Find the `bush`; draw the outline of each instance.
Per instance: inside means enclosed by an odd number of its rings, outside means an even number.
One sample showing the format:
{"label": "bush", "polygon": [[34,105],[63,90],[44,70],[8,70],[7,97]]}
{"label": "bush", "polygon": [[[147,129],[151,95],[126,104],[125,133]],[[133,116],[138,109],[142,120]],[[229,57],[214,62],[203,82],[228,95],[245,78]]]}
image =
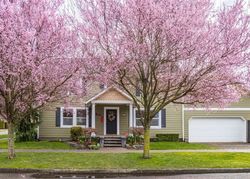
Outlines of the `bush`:
{"label": "bush", "polygon": [[126,143],[130,145],[130,146],[137,145],[137,144],[142,145],[143,143],[144,135],[143,137],[144,131],[144,130],[145,129],[141,128],[137,127],[139,128],[130,128],[129,131],[130,134],[127,136]]}
{"label": "bush", "polygon": [[19,142],[29,141],[33,141],[37,140],[37,128],[40,123],[40,120],[38,111],[33,109],[30,109],[29,113],[28,113],[22,117],[20,117],[20,119],[16,121],[15,126],[16,141]]}
{"label": "bush", "polygon": [[131,146],[133,146],[135,143],[135,138],[133,134],[129,134],[127,137],[126,142],[128,144]]}
{"label": "bush", "polygon": [[82,131],[81,135],[78,137],[77,142],[78,142],[83,145],[85,146],[83,147],[90,149],[94,149],[96,150],[100,148],[100,139],[101,138],[97,137],[96,138],[95,129],[91,128],[85,128],[81,129]]}
{"label": "bush", "polygon": [[159,142],[159,138],[155,138],[157,137],[153,138],[150,138],[150,142]]}
{"label": "bush", "polygon": [[159,141],[168,141],[175,142],[179,141],[179,134],[156,134],[156,138],[157,137]]}
{"label": "bush", "polygon": [[72,141],[73,140],[74,141],[78,141],[79,140],[79,136],[80,138],[83,134],[83,129],[80,127],[72,127],[70,131]]}

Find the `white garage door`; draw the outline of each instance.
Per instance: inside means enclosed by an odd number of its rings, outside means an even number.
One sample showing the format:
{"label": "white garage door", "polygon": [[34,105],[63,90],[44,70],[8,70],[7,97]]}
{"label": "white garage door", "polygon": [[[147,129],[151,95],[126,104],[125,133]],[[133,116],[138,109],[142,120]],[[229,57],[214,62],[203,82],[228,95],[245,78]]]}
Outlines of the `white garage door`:
{"label": "white garage door", "polygon": [[189,142],[246,142],[246,121],[245,121],[238,117],[222,117],[224,118],[216,117],[218,118],[213,117],[209,118],[208,117],[204,118],[198,117],[197,118],[193,118],[189,120]]}

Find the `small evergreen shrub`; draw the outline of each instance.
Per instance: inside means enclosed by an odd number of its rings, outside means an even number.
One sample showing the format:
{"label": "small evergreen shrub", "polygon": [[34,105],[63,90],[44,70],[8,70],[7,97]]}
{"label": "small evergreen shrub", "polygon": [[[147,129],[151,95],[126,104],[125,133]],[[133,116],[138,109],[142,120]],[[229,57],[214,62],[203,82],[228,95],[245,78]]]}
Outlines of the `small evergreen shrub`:
{"label": "small evergreen shrub", "polygon": [[38,111],[34,109],[30,109],[28,113],[21,117],[20,118],[20,119],[16,121],[15,126],[15,140],[18,142],[30,141],[34,141],[37,140],[37,128],[40,123],[40,118],[39,113]]}
{"label": "small evergreen shrub", "polygon": [[80,127],[72,127],[70,130],[71,137],[72,141],[78,141],[79,140],[79,136],[80,138],[83,134],[83,129]]}
{"label": "small evergreen shrub", "polygon": [[159,138],[155,138],[157,137],[153,138],[150,138],[150,142],[159,142]]}
{"label": "small evergreen shrub", "polygon": [[179,140],[179,134],[156,134],[156,136],[158,139],[158,141],[165,141],[174,142],[178,142]]}

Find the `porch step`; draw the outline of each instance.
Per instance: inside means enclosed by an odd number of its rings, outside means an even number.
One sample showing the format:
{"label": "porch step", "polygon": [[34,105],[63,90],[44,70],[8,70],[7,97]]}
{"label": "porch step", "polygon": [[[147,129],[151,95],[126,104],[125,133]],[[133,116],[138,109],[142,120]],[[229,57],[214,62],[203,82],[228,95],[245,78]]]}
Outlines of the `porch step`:
{"label": "porch step", "polygon": [[104,147],[122,147],[122,144],[104,144]]}
{"label": "porch step", "polygon": [[122,147],[122,141],[121,137],[104,137],[104,147]]}

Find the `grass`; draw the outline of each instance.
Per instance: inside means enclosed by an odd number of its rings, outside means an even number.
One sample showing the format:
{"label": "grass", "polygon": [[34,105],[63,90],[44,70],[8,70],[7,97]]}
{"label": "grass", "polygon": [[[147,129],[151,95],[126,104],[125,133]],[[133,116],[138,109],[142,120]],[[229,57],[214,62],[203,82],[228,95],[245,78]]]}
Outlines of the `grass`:
{"label": "grass", "polygon": [[[151,148],[151,150],[187,150],[210,149],[216,149],[216,148],[207,144],[193,144],[182,142],[151,142],[150,146]],[[57,141],[58,142],[40,141],[34,141],[30,142],[16,142],[15,144],[15,148],[18,149],[73,149],[72,147],[67,144],[66,143]],[[0,145],[0,149],[7,149],[7,140],[0,140]],[[0,135],[0,139],[3,138],[7,138],[3,136],[5,135]]]}
{"label": "grass", "polygon": [[9,137],[8,136],[7,134],[2,134],[4,135],[0,135],[0,139],[4,139]]}
{"label": "grass", "polygon": [[[34,141],[30,142],[15,142],[15,148],[18,149],[74,149],[71,146],[66,143],[57,141],[56,142],[44,141]],[[7,140],[0,140],[0,149],[7,149]]]}
{"label": "grass", "polygon": [[161,169],[184,168],[250,168],[250,153],[190,153],[182,152],[180,153],[152,153],[152,158],[146,160],[141,158],[142,154],[136,153],[113,154],[93,153],[17,153],[17,157],[12,160],[7,160],[7,153],[0,153],[0,164],[1,168],[23,168],[46,169]]}
{"label": "grass", "polygon": [[150,145],[150,149],[153,150],[190,150],[197,150],[202,149],[200,150],[209,149],[216,149],[215,147],[207,144],[190,143],[182,142],[151,142]]}

